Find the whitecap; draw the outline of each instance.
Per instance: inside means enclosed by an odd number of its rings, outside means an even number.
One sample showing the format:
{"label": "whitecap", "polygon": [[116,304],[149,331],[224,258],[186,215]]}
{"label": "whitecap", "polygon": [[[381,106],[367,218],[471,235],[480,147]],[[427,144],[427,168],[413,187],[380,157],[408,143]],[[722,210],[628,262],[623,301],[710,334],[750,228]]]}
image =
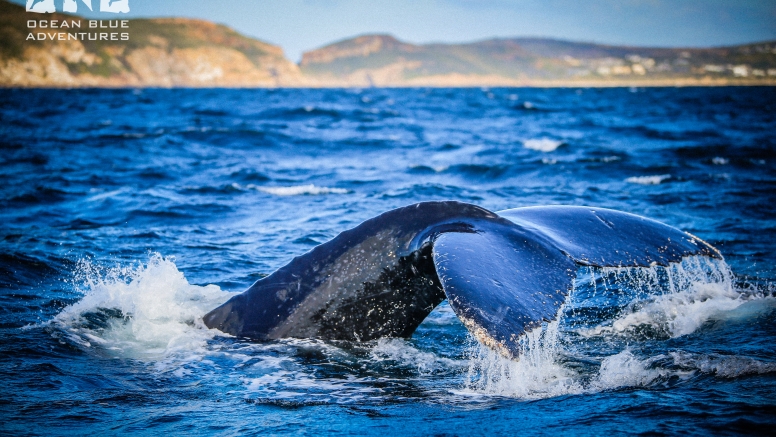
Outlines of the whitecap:
{"label": "whitecap", "polygon": [[636,176],[627,178],[625,181],[631,183],[643,185],[657,185],[662,183],[667,180],[671,179],[672,175],[668,174],[664,174],[660,175]]}
{"label": "whitecap", "polygon": [[532,399],[539,399],[583,392],[584,388],[578,379],[578,373],[562,365],[558,360],[562,347],[559,341],[559,324],[556,320],[526,333],[520,339],[520,351],[519,358],[515,360],[503,356],[491,349],[478,343],[472,350],[465,388],[466,392]]}
{"label": "whitecap", "polygon": [[754,297],[743,294],[733,287],[733,275],[728,266],[722,261],[709,259],[702,257],[687,257],[680,263],[672,263],[667,267],[655,266],[648,268],[602,268],[603,276],[614,283],[610,285],[624,284],[628,289],[635,290],[635,297],[623,309],[617,317],[590,328],[581,328],[577,332],[584,337],[619,335],[628,336],[645,327],[663,336],[673,338],[690,334],[696,331],[708,321],[730,313]]}
{"label": "whitecap", "polygon": [[772,362],[762,361],[751,357],[730,355],[712,354],[697,354],[680,351],[671,352],[675,364],[679,366],[695,369],[702,373],[712,375],[723,378],[734,378],[746,375],[772,373],[776,372],[776,362]]}
{"label": "whitecap", "polygon": [[341,188],[320,187],[313,184],[293,186],[257,186],[250,183],[246,188],[251,189],[269,194],[280,196],[313,195],[338,194],[346,194],[350,192],[349,190]]}
{"label": "whitecap", "polygon": [[[652,355],[640,348],[642,338],[645,334],[650,338],[675,338],[696,332],[710,320],[718,318],[748,317],[773,308],[776,300],[761,293],[737,290],[732,272],[724,261],[700,257],[689,257],[667,267],[655,266],[648,268],[594,268],[599,275],[592,285],[592,294],[578,283],[559,312],[558,319],[521,335],[517,359],[509,359],[478,343],[471,350],[468,370],[461,394],[484,396],[505,396],[526,399],[546,398],[572,394],[593,393],[630,387],[650,387],[672,379],[685,380],[699,373],[731,378],[754,373],[758,374],[776,372],[776,363],[737,356],[697,355],[680,352]],[[576,315],[588,313],[585,309],[592,302],[593,307],[624,294],[634,300],[622,302],[622,311],[614,311],[596,326],[579,328],[578,323],[591,323]],[[755,308],[740,310],[751,303]]]}
{"label": "whitecap", "polygon": [[627,349],[621,352],[603,359],[597,375],[590,384],[589,391],[598,391],[607,390],[625,387],[641,387],[648,386],[660,377],[666,376],[669,372],[667,369],[653,368],[650,365],[660,357],[640,359],[634,355],[631,351]]}
{"label": "whitecap", "polygon": [[420,351],[404,339],[387,338],[377,340],[377,345],[372,349],[371,354],[373,361],[394,361],[404,366],[408,366],[416,369],[419,374],[426,375],[447,371],[452,369],[465,367],[465,362],[460,362],[447,358],[438,356],[431,352]]}
{"label": "whitecap", "polygon": [[[107,191],[87,197],[86,201],[90,202],[101,201],[105,199],[114,197],[119,195],[130,191],[130,188],[126,187],[123,187],[115,190]],[[89,190],[91,191],[95,189]]]}
{"label": "whitecap", "polygon": [[146,263],[125,267],[102,268],[88,261],[80,261],[75,280],[79,289],[84,295],[81,300],[65,308],[48,325],[59,329],[54,335],[64,335],[66,339],[84,348],[98,347],[109,355],[137,359],[159,359],[179,354],[187,360],[193,355],[197,356],[204,355],[208,340],[223,333],[207,329],[202,321],[202,315],[226,301],[231,295],[214,285],[200,286],[190,284],[171,259],[154,252]]}
{"label": "whitecap", "polygon": [[523,144],[525,148],[542,152],[550,152],[554,151],[564,143],[564,142],[550,139],[544,138],[542,139],[533,139],[525,140]]}

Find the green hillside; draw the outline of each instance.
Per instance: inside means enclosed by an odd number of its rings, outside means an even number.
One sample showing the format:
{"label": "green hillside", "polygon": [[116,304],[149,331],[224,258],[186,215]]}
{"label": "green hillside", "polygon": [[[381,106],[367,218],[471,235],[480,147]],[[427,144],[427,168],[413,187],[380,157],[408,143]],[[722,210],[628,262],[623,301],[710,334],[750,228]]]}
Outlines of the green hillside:
{"label": "green hillside", "polygon": [[[776,85],[776,41],[728,47],[697,49],[626,47],[535,38],[492,39],[464,44],[409,44],[388,35],[364,35],[337,42],[305,53],[299,66],[285,58],[280,47],[241,35],[229,27],[202,20],[177,18],[129,20],[126,40],[101,40],[95,35],[106,30],[89,29],[86,20],[72,15],[27,13],[24,7],[0,0],[0,87],[114,87],[137,86],[184,87],[260,87],[465,86],[599,86],[702,85]],[[27,21],[32,19],[81,23],[80,28],[27,29]]]}
{"label": "green hillside", "polygon": [[[286,59],[279,47],[241,35],[228,27],[206,21],[176,18],[166,19],[132,19],[127,29],[89,29],[86,20],[76,16],[61,14],[28,14],[23,7],[0,0],[0,85],[13,86],[255,86],[298,85],[302,79],[298,67]],[[52,29],[27,29],[29,19],[80,23],[80,27]],[[98,40],[97,32],[127,32],[128,40]],[[39,33],[44,33],[44,41],[37,40]]]}
{"label": "green hillside", "polygon": [[596,82],[627,81],[647,84],[651,81],[689,80],[714,82],[767,83],[776,81],[776,41],[729,47],[699,49],[626,47],[533,38],[494,39],[465,44],[441,44],[415,45],[402,42],[389,35],[365,35],[332,44],[304,54],[301,66],[304,74],[322,81],[355,81],[362,79],[378,84],[395,85],[414,82],[419,83],[425,78],[440,81],[444,76],[457,78],[462,82],[484,79],[536,83],[559,81],[572,82],[579,81]]}

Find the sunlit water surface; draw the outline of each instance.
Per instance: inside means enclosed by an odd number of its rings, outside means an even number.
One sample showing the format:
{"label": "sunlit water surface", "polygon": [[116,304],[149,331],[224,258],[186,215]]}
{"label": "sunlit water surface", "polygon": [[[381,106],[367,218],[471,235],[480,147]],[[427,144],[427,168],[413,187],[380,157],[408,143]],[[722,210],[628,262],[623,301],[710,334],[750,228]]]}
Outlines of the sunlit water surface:
{"label": "sunlit water surface", "polygon": [[[776,254],[776,92],[771,87],[700,89],[108,90],[0,90],[0,432],[14,434],[158,433],[241,435],[257,434],[460,435],[526,434],[544,435],[772,433],[776,426]],[[457,199],[493,210],[548,204],[594,205],[645,215],[695,234],[719,248],[727,262],[692,257],[663,269],[594,269],[580,266],[574,290],[556,320],[524,336],[520,361],[509,361],[476,344],[445,302],[430,315],[411,339],[384,339],[366,344],[297,340],[250,343],[204,328],[202,315],[294,257],[381,212],[418,201]]]}

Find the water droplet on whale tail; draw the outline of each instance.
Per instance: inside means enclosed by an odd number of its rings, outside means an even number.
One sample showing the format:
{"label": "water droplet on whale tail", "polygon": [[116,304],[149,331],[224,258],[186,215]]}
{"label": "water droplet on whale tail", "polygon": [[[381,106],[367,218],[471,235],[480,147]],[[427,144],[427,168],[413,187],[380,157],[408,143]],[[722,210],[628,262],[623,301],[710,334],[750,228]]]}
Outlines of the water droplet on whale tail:
{"label": "water droplet on whale tail", "polygon": [[636,267],[667,266],[689,256],[700,255],[722,259],[718,251],[698,238],[662,223],[635,215],[607,209],[575,206],[547,206],[522,208],[497,212],[499,216],[508,220],[508,224],[494,223],[477,227],[477,233],[444,233],[435,239],[433,251],[435,264],[446,295],[453,310],[478,341],[508,357],[516,358],[520,352],[520,338],[522,334],[556,318],[573,287],[578,266],[607,267]]}
{"label": "water droplet on whale tail", "polygon": [[697,255],[722,258],[718,251],[700,239],[659,222],[630,214],[599,208],[560,206],[521,208],[494,213],[474,205],[451,201],[419,203],[387,212],[365,222],[304,254],[204,316],[205,325],[234,335],[259,340],[293,337],[362,341],[386,337],[409,337],[436,305],[447,298],[458,317],[479,341],[511,358],[519,355],[519,336],[544,322],[554,320],[572,288],[578,266],[611,267],[646,267],[679,262],[683,257]]}

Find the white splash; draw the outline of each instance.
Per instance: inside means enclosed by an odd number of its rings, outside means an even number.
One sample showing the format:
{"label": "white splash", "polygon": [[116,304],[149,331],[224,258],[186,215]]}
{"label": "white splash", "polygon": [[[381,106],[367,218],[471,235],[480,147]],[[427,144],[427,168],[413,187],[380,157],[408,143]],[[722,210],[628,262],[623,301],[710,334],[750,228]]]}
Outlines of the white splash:
{"label": "white splash", "polygon": [[188,355],[204,350],[208,341],[220,332],[206,329],[201,318],[206,312],[226,301],[231,295],[214,285],[200,286],[189,284],[172,259],[152,253],[146,264],[102,269],[87,261],[81,261],[76,279],[84,296],[80,301],[66,308],[51,321],[50,325],[60,328],[69,340],[85,348],[97,347],[113,356],[141,359],[160,359],[178,353]]}
{"label": "white splash", "polygon": [[776,362],[766,362],[749,357],[745,357],[715,354],[695,354],[682,351],[671,352],[671,355],[675,364],[681,366],[697,370],[702,373],[714,375],[721,378],[734,378],[746,375],[757,374],[776,373]]}
{"label": "white splash", "polygon": [[520,340],[520,357],[517,361],[506,358],[495,351],[479,344],[473,347],[467,376],[466,391],[477,393],[532,399],[552,397],[568,394],[581,393],[584,389],[575,372],[563,366],[558,360],[562,348],[559,342],[558,320],[533,330],[523,335]]}
{"label": "white splash", "polygon": [[544,138],[542,139],[533,139],[525,140],[523,144],[525,148],[542,152],[551,152],[555,150],[563,144],[564,142],[550,139]]}
{"label": "white splash", "polygon": [[643,185],[657,185],[662,183],[672,178],[672,175],[668,174],[663,174],[661,175],[639,176],[630,177],[625,180],[626,182]]}
{"label": "white splash", "polygon": [[[639,336],[644,335],[644,328],[659,338],[673,338],[697,332],[710,320],[741,317],[776,307],[776,299],[762,294],[743,292],[735,288],[733,275],[725,261],[701,257],[689,257],[667,267],[595,269],[599,276],[591,276],[594,294],[582,296],[581,284],[577,284],[556,320],[524,334],[520,340],[518,360],[510,360],[478,343],[472,350],[464,390],[465,394],[506,396],[528,399],[545,398],[568,394],[591,393],[628,387],[648,387],[673,379],[685,380],[700,373],[730,378],[742,375],[776,372],[776,364],[742,356],[698,355],[680,351],[654,356],[639,349]],[[590,298],[595,306],[607,292],[610,298],[624,296],[631,301],[625,301],[616,316],[590,327],[575,327],[574,310],[584,308]],[[609,350],[602,356],[588,356],[589,351]]]}
{"label": "white splash", "polygon": [[394,361],[399,363],[403,366],[408,366],[414,368],[421,375],[428,375],[456,368],[465,367],[466,363],[453,360],[448,358],[440,357],[433,353],[419,350],[403,339],[380,339],[370,353],[374,361]]}
{"label": "white splash", "polygon": [[314,195],[337,194],[346,194],[350,192],[349,190],[341,188],[320,187],[313,184],[293,186],[257,186],[250,183],[246,188],[255,190],[274,195],[281,196]]}
{"label": "white splash", "polygon": [[[378,387],[374,387],[370,378],[350,376],[339,378],[323,378],[310,371],[304,371],[296,366],[290,360],[279,364],[292,367],[286,369],[279,366],[269,372],[257,377],[240,378],[246,392],[246,398],[265,399],[297,402],[301,404],[320,403],[330,403],[349,404],[367,401],[377,401],[381,399],[382,392]],[[266,369],[267,360],[262,362]]]}
{"label": "white splash", "polygon": [[606,333],[624,333],[646,325],[665,331],[672,337],[677,337],[693,333],[707,321],[720,314],[734,310],[746,301],[738,293],[730,290],[719,284],[695,284],[690,291],[673,295],[659,296],[650,301],[644,302],[631,306],[628,313],[615,319],[609,326],[599,326],[583,334],[588,335],[600,335]]}
{"label": "white splash", "polygon": [[[312,368],[296,358],[301,354],[310,353],[326,358],[326,362],[343,363],[352,357],[350,353],[331,344],[319,340],[303,339],[284,339],[275,343],[255,344],[248,346],[250,350],[244,362],[236,367],[240,368],[237,375],[245,390],[246,399],[253,399],[259,402],[266,401],[279,401],[303,404],[316,403],[338,403],[345,404],[362,402],[366,400],[377,401],[383,396],[382,390],[374,385],[374,377],[348,373],[329,376],[320,372],[321,368]],[[230,357],[235,354],[229,350]]]}
{"label": "white splash", "polygon": [[[625,387],[641,387],[648,386],[654,382],[659,378],[664,377],[669,374],[668,370],[660,368],[654,368],[650,365],[660,357],[640,359],[633,354],[630,350],[627,349],[621,352],[603,359],[597,374],[586,390],[592,392],[615,389]],[[693,372],[685,372],[685,376],[689,376]]]}
{"label": "white splash", "polygon": [[673,338],[690,334],[694,332],[709,320],[734,310],[751,298],[734,289],[733,275],[725,262],[702,257],[687,257],[680,263],[673,263],[666,267],[655,266],[648,268],[609,268],[601,269],[604,278],[614,278],[614,283],[627,284],[627,288],[636,291],[634,299],[627,305],[618,317],[591,328],[578,330],[579,334],[585,337],[608,335],[630,334],[643,327],[647,327]]}

